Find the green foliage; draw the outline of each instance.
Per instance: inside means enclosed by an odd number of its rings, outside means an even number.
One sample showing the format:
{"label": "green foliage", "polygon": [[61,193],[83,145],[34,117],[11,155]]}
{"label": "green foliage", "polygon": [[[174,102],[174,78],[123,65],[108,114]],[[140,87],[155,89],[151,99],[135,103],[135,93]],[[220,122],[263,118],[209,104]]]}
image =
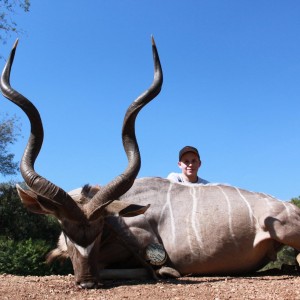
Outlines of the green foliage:
{"label": "green foliage", "polygon": [[263,271],[271,269],[281,269],[282,265],[297,265],[297,263],[295,259],[295,251],[292,247],[286,246],[285,246],[278,252],[277,256],[277,260],[273,262],[268,263],[261,271]]}
{"label": "green foliage", "polygon": [[294,204],[300,208],[300,196],[296,197],[298,198],[292,198],[290,202]]}
{"label": "green foliage", "polygon": [[[297,254],[294,248],[288,246],[284,246],[278,253],[277,256],[277,260],[273,262],[268,263],[261,271],[277,268],[277,269],[281,269],[282,265],[298,265],[296,258],[295,258]],[[290,202],[294,204],[300,208],[300,196],[299,196],[295,198],[292,198]]]}
{"label": "green foliage", "polygon": [[0,273],[6,273],[25,276],[28,275],[35,275],[37,276],[55,274],[67,274],[72,270],[70,265],[66,267],[56,264],[50,266],[45,263],[45,254],[48,253],[51,247],[46,241],[42,240],[34,240],[30,239],[21,241],[15,241],[8,239],[5,237],[0,237]]}
{"label": "green foliage", "polygon": [[10,184],[0,184],[0,234],[14,240],[25,240],[30,238],[35,239],[42,239],[48,241],[52,241],[54,247],[55,242],[61,231],[60,227],[56,219],[51,216],[33,214],[27,211],[23,206],[18,195],[15,187]]}
{"label": "green foliage", "polygon": [[45,260],[46,254],[55,247],[61,229],[56,219],[51,216],[39,215],[28,212],[23,206],[15,188],[12,184],[6,183],[0,184],[0,273],[8,273],[18,275],[38,275],[61,274],[67,274],[72,273],[72,266],[70,260],[64,263],[56,262],[51,265],[46,265]]}
{"label": "green foliage", "polygon": [[5,176],[8,175],[13,175],[17,173],[18,169],[18,164],[14,160],[14,154],[9,153],[8,149],[9,145],[11,145],[15,143],[20,132],[20,127],[18,123],[18,119],[15,117],[6,117],[1,118],[0,125],[0,173]]}
{"label": "green foliage", "polygon": [[0,42],[2,42],[2,44],[5,44],[7,40],[11,35],[13,33],[19,34],[22,32],[18,27],[18,26],[14,18],[18,10],[25,11],[23,12],[28,12],[30,7],[30,0],[0,0]]}

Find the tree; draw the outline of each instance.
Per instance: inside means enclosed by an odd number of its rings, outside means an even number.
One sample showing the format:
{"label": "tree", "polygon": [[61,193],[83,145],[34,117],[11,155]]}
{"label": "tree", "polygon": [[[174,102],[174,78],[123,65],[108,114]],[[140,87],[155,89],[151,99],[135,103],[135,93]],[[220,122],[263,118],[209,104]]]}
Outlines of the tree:
{"label": "tree", "polygon": [[300,196],[299,196],[295,198],[293,198],[291,199],[291,203],[292,203],[299,207],[300,209]]}
{"label": "tree", "polygon": [[30,7],[30,0],[0,0],[0,41],[4,44],[5,44],[7,40],[11,35],[12,33],[16,33],[18,34],[22,32],[18,27],[16,21],[15,23],[14,17],[18,9],[20,9],[24,11],[24,12],[28,12]]}
{"label": "tree", "polygon": [[[35,239],[40,239],[48,241],[54,246],[61,231],[59,224],[55,218],[51,216],[45,215],[34,214],[28,211],[23,205],[19,197],[15,184],[9,183],[0,183],[0,235],[12,240],[18,241],[21,240],[26,240],[30,238]],[[18,183],[24,188],[25,188],[25,183]]]}
{"label": "tree", "polygon": [[[63,263],[58,261],[50,265],[45,264],[46,255],[50,250],[54,248],[61,230],[60,226],[56,219],[52,216],[34,214],[26,210],[19,198],[15,185],[11,183],[0,183],[0,274],[7,273],[21,275],[39,275],[62,274],[68,274],[72,273],[72,265],[70,259]],[[18,183],[24,188],[26,183]]]}
{"label": "tree", "polygon": [[16,142],[17,138],[20,134],[20,128],[17,123],[18,121],[14,115],[13,117],[7,117],[3,118],[0,122],[0,172],[3,176],[16,174],[18,170],[18,163],[14,161],[14,154],[8,152],[8,146]]}

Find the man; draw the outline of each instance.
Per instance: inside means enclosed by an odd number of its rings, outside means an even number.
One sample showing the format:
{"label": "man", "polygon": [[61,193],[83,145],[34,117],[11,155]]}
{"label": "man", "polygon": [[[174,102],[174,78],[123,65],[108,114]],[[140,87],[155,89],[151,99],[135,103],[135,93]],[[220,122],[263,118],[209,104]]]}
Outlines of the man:
{"label": "man", "polygon": [[198,150],[194,147],[190,146],[186,146],[180,150],[179,155],[179,160],[178,165],[181,170],[181,173],[170,173],[167,178],[168,179],[174,182],[179,182],[189,184],[198,183],[205,184],[209,183],[209,182],[203,179],[198,176],[198,171],[201,165],[201,161],[200,156]]}

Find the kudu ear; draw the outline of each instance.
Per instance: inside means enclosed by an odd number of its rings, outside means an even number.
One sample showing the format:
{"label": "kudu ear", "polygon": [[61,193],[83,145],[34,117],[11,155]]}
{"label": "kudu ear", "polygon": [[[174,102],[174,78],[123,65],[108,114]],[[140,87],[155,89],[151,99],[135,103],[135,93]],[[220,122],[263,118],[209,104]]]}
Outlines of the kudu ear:
{"label": "kudu ear", "polygon": [[31,190],[26,190],[22,189],[18,184],[17,186],[17,190],[22,202],[26,209],[34,213],[39,214],[49,214],[54,215],[58,220],[67,219],[77,222],[80,219],[71,211],[66,210],[61,204],[55,201],[39,195]]}
{"label": "kudu ear", "polygon": [[53,210],[46,209],[39,201],[38,198],[40,198],[36,193],[30,190],[26,190],[22,189],[18,184],[16,187],[20,198],[25,208],[34,213],[39,214],[53,214]]}
{"label": "kudu ear", "polygon": [[146,205],[148,206],[143,206],[134,204],[126,203],[123,202],[118,200],[113,200],[115,201],[110,201],[94,210],[92,214],[88,217],[89,221],[92,221],[98,218],[102,215],[103,215],[103,211],[104,211],[106,215],[117,215],[117,214],[123,217],[132,217],[145,213],[150,206],[150,204]]}
{"label": "kudu ear", "polygon": [[110,214],[118,214],[123,217],[132,217],[145,213],[150,206],[150,204],[146,205],[148,206],[143,206],[134,204],[126,203],[119,201],[114,201],[106,207],[106,211]]}

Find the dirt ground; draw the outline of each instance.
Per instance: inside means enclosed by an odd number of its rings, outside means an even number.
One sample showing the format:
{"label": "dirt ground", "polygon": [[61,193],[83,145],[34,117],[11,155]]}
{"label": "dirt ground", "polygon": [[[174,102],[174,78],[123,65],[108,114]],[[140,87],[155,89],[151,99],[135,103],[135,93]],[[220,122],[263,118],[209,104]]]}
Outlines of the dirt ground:
{"label": "dirt ground", "polygon": [[27,276],[27,277],[8,275],[0,275],[0,299],[12,299],[16,300],[27,299],[45,299],[58,300],[67,299],[78,300],[139,299],[156,299],[161,300],[170,299],[174,300],[185,299],[212,299],[216,300],[229,299],[300,299],[300,276],[294,273],[275,274],[268,273],[261,275],[256,275],[244,277],[186,277],[179,279],[166,280],[157,282],[151,281],[106,281],[103,288],[95,290],[82,290],[75,286],[73,276],[49,276],[41,277]]}

